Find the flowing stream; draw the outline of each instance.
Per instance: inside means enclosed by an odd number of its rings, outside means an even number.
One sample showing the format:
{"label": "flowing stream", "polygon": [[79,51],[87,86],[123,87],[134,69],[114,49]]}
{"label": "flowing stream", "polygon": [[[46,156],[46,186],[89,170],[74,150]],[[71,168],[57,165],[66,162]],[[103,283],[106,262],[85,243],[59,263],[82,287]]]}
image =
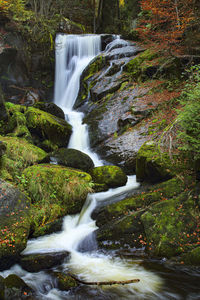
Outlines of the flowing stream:
{"label": "flowing stream", "polygon": [[[37,299],[55,300],[68,299],[133,299],[183,299],[180,293],[176,293],[172,287],[171,291],[164,283],[167,279],[158,268],[151,266],[142,266],[142,260],[121,259],[112,253],[99,251],[96,245],[95,239],[93,234],[97,228],[95,221],[91,218],[91,214],[96,206],[128,192],[138,187],[135,176],[129,176],[126,186],[121,187],[100,193],[89,194],[83,208],[79,215],[70,216],[66,216],[63,221],[63,227],[61,232],[56,233],[28,241],[27,247],[23,252],[24,255],[39,253],[56,253],[65,251],[70,252],[70,258],[59,267],[59,270],[64,272],[69,271],[85,281],[93,282],[102,281],[120,281],[138,278],[140,282],[123,286],[119,285],[110,287],[98,287],[82,286],[73,292],[60,291],[57,287],[56,281],[53,276],[46,272],[30,273],[23,270],[20,266],[16,265],[9,270],[1,273],[4,277],[12,273],[18,274],[22,278],[37,292]],[[75,35],[58,35],[56,39],[56,73],[55,96],[55,103],[61,107],[65,112],[67,121],[73,126],[73,132],[68,147],[80,150],[89,155],[93,160],[96,166],[101,166],[103,163],[96,154],[92,152],[90,148],[87,127],[82,121],[85,114],[72,110],[77,97],[79,89],[80,76],[85,68],[94,57],[100,53],[101,49],[101,36],[95,35],[73,36]],[[83,251],[80,251],[81,244],[87,240],[88,242]],[[193,297],[187,299],[198,299]]]}

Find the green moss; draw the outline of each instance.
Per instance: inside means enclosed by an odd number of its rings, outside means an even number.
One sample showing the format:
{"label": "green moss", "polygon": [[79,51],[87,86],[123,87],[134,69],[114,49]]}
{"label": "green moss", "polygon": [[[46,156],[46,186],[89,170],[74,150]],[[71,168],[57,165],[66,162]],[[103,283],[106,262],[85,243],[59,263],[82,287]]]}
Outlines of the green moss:
{"label": "green moss", "polygon": [[152,60],[158,56],[158,53],[152,52],[152,51],[148,49],[138,55],[133,59],[125,65],[124,70],[126,72],[130,75],[132,79],[139,81],[146,78],[146,74],[145,73],[148,68],[152,66],[151,63]]}
{"label": "green moss", "polygon": [[53,143],[61,147],[67,145],[68,142],[72,131],[71,125],[70,125],[65,121],[54,116],[48,113],[32,107],[29,107],[26,112],[25,114],[27,122],[27,127],[28,127],[30,131],[37,134],[45,140],[47,139],[51,141]]}
{"label": "green moss", "polygon": [[44,234],[43,229],[45,224],[67,214],[79,213],[85,201],[87,194],[93,190],[91,189],[92,183],[92,179],[90,175],[84,172],[60,166],[47,164],[43,164],[32,166],[24,170],[23,175],[25,179],[24,188],[31,198],[33,202],[32,212],[35,229],[37,231],[39,230],[41,234]]}
{"label": "green moss", "polygon": [[181,195],[173,199],[162,201],[151,206],[151,207],[147,212],[142,215],[141,219],[144,226],[147,239],[148,247],[152,251],[154,255],[167,257],[171,257],[179,254],[183,252],[188,250],[188,244],[197,243],[198,239],[195,235],[193,236],[192,234],[196,228],[195,208],[196,206],[195,202],[189,197],[187,193],[182,193]]}
{"label": "green moss", "polygon": [[1,165],[0,174],[2,178],[6,179],[5,177],[9,178],[8,173],[12,177],[17,177],[15,176],[21,175],[21,171],[28,166],[29,166],[41,160],[47,155],[46,152],[30,143],[28,143],[25,139],[13,137],[6,137],[0,136],[0,140],[4,142],[5,143],[7,148],[6,149],[5,155],[2,157],[1,161]]}
{"label": "green moss", "polygon": [[168,179],[173,176],[174,173],[173,168],[172,162],[170,158],[168,153],[164,152],[161,152],[157,145],[156,145],[153,141],[144,143],[138,152],[137,156],[136,165],[136,175],[138,180],[143,181],[143,180],[153,182],[157,182],[162,181]]}
{"label": "green moss", "polygon": [[66,291],[70,289],[78,286],[77,281],[70,276],[66,274],[58,272],[54,273],[54,274],[57,279],[58,283],[58,288],[61,290]]}
{"label": "green moss", "polygon": [[182,256],[181,259],[182,260],[187,264],[198,265],[200,265],[200,247],[198,246]]}
{"label": "green moss", "polygon": [[127,178],[126,174],[122,171],[122,169],[116,166],[103,166],[101,167],[97,167],[91,170],[90,173],[94,182],[97,183],[101,184],[105,184],[109,187],[115,187],[122,186],[126,184]]}

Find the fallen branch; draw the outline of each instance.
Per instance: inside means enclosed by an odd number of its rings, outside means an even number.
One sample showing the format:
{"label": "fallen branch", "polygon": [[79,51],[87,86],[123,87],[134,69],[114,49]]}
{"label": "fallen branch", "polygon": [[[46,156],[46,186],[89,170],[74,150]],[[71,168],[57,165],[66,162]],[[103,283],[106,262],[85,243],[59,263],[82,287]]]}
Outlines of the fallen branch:
{"label": "fallen branch", "polygon": [[89,285],[95,285],[99,286],[106,285],[112,285],[119,284],[123,285],[132,283],[136,283],[140,281],[140,279],[136,279],[121,281],[108,281],[102,282],[104,281],[100,282],[86,282],[77,278],[77,277],[71,274],[69,274],[69,276],[76,280],[78,282],[82,284]]}

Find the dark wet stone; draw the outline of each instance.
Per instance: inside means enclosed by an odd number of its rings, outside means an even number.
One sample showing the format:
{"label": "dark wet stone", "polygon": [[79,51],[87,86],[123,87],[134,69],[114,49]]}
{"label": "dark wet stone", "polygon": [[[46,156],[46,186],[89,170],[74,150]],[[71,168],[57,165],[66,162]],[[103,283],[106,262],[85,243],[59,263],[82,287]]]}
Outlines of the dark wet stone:
{"label": "dark wet stone", "polygon": [[53,115],[62,119],[65,119],[65,115],[63,111],[60,107],[53,103],[37,102],[34,106],[34,107],[49,113]]}
{"label": "dark wet stone", "polygon": [[21,265],[23,269],[29,272],[38,272],[46,269],[50,269],[58,265],[60,265],[65,258],[68,257],[69,253],[67,252],[62,252],[60,253],[53,253],[37,254],[27,255],[22,257],[20,261],[20,265]]}

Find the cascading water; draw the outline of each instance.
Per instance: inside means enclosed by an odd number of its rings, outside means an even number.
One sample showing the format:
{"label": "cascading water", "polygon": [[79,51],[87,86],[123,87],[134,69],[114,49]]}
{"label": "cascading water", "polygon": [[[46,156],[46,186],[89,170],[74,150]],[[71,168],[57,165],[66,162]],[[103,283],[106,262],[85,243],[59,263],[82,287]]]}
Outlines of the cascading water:
{"label": "cascading water", "polygon": [[[29,241],[27,247],[22,254],[45,253],[49,252],[70,251],[70,260],[66,263],[62,265],[63,270],[68,269],[75,274],[80,276],[84,281],[98,281],[125,280],[139,278],[141,282],[123,287],[120,285],[112,290],[109,299],[113,299],[117,297],[119,299],[155,299],[161,282],[160,278],[152,272],[147,271],[136,263],[130,264],[119,259],[89,249],[84,253],[79,252],[80,243],[87,237],[97,229],[95,222],[91,217],[92,212],[98,203],[105,201],[138,187],[135,176],[129,176],[126,186],[110,190],[106,192],[93,194],[89,194],[85,204],[80,214],[75,216],[65,216],[63,223],[63,228],[61,232],[53,234]],[[90,150],[87,129],[86,125],[82,124],[83,114],[72,110],[78,94],[80,77],[83,70],[94,57],[100,53],[101,37],[94,35],[81,36],[65,35],[58,35],[56,39],[56,74],[55,101],[64,111],[67,119],[73,127],[73,133],[68,146],[82,151],[88,154],[93,160],[96,166],[102,165],[102,162],[95,153]],[[47,274],[41,272],[33,275],[22,270],[18,265],[9,270],[1,274],[5,276],[11,273],[15,273],[20,276],[37,291],[40,299],[50,299],[54,300],[59,299],[75,299],[77,298],[55,289],[55,284],[51,281],[48,294],[38,287],[50,280]],[[99,290],[100,298],[95,295],[96,299],[108,299],[104,294],[106,290]],[[32,284],[30,282],[32,277]],[[79,297],[77,299],[83,299]]]}
{"label": "cascading water", "polygon": [[[80,269],[81,276],[87,280],[93,281],[104,280],[125,280],[137,277],[141,278],[140,282],[137,286],[137,291],[144,293],[144,284],[145,286],[145,292],[155,292],[157,286],[160,282],[159,278],[153,274],[149,275],[149,273],[139,266],[128,267],[117,259],[114,260],[110,257],[103,255],[83,253],[78,252],[78,248],[81,242],[89,235],[97,229],[95,221],[91,219],[91,214],[98,202],[105,201],[115,196],[128,191],[137,187],[138,185],[134,176],[129,176],[126,186],[101,193],[93,194],[88,195],[86,202],[80,215],[72,216],[66,216],[64,219],[62,232],[39,238],[35,240],[29,241],[27,247],[23,253],[26,254],[41,253],[61,251],[69,251],[71,254],[71,259],[64,267],[69,268],[74,272],[78,274]],[[96,166],[102,165],[102,161],[100,161],[96,154],[90,150],[87,129],[86,125],[82,125],[83,114],[72,109],[78,94],[80,77],[83,70],[96,55],[100,53],[101,36],[72,36],[58,35],[56,41],[56,62],[56,74],[55,103],[63,109],[66,115],[66,118],[73,127],[73,133],[69,143],[68,147],[80,150],[88,154],[93,160]],[[131,284],[129,288],[133,291]]]}

